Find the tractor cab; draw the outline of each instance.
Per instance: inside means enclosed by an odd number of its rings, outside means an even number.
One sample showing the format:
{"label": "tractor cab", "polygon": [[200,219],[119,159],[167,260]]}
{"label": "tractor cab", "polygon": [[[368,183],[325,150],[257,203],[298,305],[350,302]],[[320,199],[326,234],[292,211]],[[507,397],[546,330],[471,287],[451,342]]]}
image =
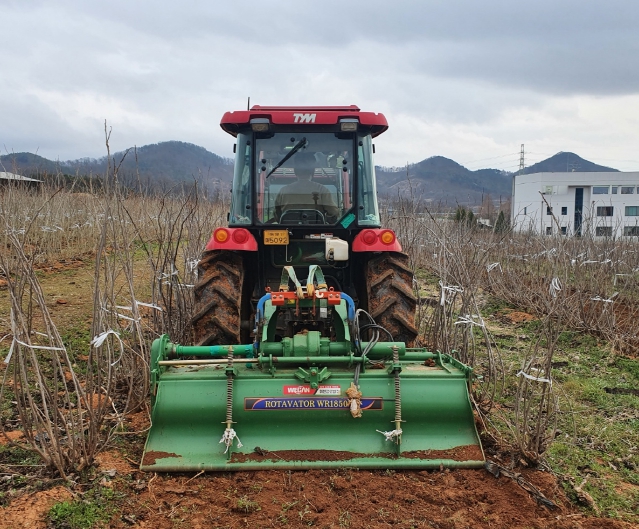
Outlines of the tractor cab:
{"label": "tractor cab", "polygon": [[357,227],[380,227],[380,220],[376,193],[372,138],[387,129],[386,121],[382,114],[363,113],[356,107],[329,107],[295,108],[254,106],[250,111],[227,113],[222,120],[222,128],[237,137],[236,158],[229,226],[266,227],[277,225],[316,228],[320,225],[352,230]]}

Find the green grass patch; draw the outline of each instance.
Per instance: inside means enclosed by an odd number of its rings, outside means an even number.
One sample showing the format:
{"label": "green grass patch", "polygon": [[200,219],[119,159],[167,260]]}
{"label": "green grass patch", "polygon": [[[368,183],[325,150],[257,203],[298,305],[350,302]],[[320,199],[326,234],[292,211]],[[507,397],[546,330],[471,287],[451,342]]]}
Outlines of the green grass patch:
{"label": "green grass patch", "polygon": [[90,329],[87,325],[70,326],[64,329],[64,331],[61,335],[62,340],[66,348],[68,353],[73,359],[77,359],[78,355],[88,355],[90,348],[90,343],[92,339]]}
{"label": "green grass patch", "polygon": [[489,296],[486,300],[482,307],[482,314],[487,317],[494,315],[504,310],[508,309],[513,310],[517,308],[515,306],[503,300],[493,296]]}
{"label": "green grass patch", "polygon": [[[586,480],[582,489],[592,497],[600,515],[637,523],[639,518],[639,396],[633,394],[632,388],[639,388],[639,360],[619,357],[612,353],[609,347],[594,336],[576,332],[562,332],[557,341],[552,370],[553,388],[558,397],[561,411],[558,427],[560,431],[544,456],[547,463],[559,477],[569,498],[579,505],[578,495],[574,490]],[[517,368],[542,329],[539,321],[517,325],[515,333],[497,331],[498,343],[506,366]],[[507,368],[507,388],[501,400],[502,411],[510,421],[514,394],[512,390],[517,384],[513,371]],[[583,504],[584,509],[592,514],[597,512]],[[529,338],[523,342],[519,337],[524,334]],[[504,438],[508,438],[508,432],[504,430]],[[495,305],[490,310],[495,314]]]}
{"label": "green grass patch", "polygon": [[70,501],[60,502],[53,505],[48,514],[49,527],[57,529],[90,529],[96,527],[102,526],[106,527],[117,510],[113,503],[117,495],[112,489],[105,487],[100,487],[87,492],[82,499]]}
{"label": "green grass patch", "polygon": [[0,465],[15,466],[28,466],[32,465],[36,466],[42,464],[39,456],[36,452],[18,447],[19,446],[0,445]]}

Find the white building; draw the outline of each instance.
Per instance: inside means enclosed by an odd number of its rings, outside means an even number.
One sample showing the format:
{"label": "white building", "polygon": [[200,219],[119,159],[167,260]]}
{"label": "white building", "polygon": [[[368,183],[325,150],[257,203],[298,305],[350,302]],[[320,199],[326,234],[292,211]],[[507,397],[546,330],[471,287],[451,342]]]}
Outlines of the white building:
{"label": "white building", "polygon": [[511,220],[516,231],[531,231],[541,234],[551,235],[555,234],[576,235],[613,236],[618,237],[639,236],[639,172],[568,172],[566,173],[540,173],[516,175],[513,180]]}

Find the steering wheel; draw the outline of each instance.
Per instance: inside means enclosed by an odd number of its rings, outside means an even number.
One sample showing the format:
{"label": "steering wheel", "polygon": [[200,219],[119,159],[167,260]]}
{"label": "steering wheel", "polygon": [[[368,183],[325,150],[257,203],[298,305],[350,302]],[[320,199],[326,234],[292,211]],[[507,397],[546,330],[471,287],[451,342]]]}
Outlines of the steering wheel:
{"label": "steering wheel", "polygon": [[283,212],[280,218],[280,224],[326,224],[324,215],[319,211],[315,209],[291,209]]}

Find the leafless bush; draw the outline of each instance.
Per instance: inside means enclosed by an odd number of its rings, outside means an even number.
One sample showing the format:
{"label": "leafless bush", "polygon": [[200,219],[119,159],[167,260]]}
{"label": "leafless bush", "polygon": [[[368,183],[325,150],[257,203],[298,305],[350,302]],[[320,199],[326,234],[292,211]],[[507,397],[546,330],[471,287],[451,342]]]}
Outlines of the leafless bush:
{"label": "leafless bush", "polygon": [[[197,264],[203,249],[210,235],[211,227],[222,224],[225,210],[225,204],[215,204],[199,200],[196,187],[189,195],[153,197],[152,206],[151,224],[144,229],[136,229],[136,236],[146,256],[152,279],[151,295],[153,306],[162,310],[155,310],[152,315],[153,331],[156,335],[166,333],[179,343],[187,344],[192,342],[190,319],[193,307],[193,287],[197,279]],[[129,217],[136,226],[133,215],[129,212]]]}
{"label": "leafless bush", "polygon": [[510,424],[517,447],[523,456],[532,464],[538,464],[549,446],[556,436],[559,413],[559,400],[553,388],[551,372],[553,355],[561,327],[560,323],[550,315],[544,319],[542,329],[527,355],[523,358],[521,368],[517,374],[518,384],[514,399],[514,419]]}
{"label": "leafless bush", "polygon": [[[195,264],[209,236],[212,224],[221,222],[223,207],[199,200],[196,195],[132,196],[123,192],[118,183],[118,164],[111,160],[99,196],[82,196],[85,214],[79,237],[65,235],[73,229],[59,220],[70,217],[64,211],[78,198],[65,191],[8,189],[0,198],[0,228],[4,243],[0,249],[0,274],[6,278],[11,299],[11,365],[6,374],[0,397],[15,400],[25,441],[22,446],[37,452],[46,464],[64,476],[71,469],[83,469],[119,430],[123,416],[145,404],[148,391],[150,342],[159,334],[167,332],[188,343],[190,336],[191,285],[195,282]],[[58,259],[60,255],[76,256],[78,252],[95,256],[93,313],[91,333],[93,339],[82,360],[82,373],[75,368],[78,358],[70,358],[47,308],[35,271],[37,266]],[[58,226],[57,230],[41,230],[47,224]]]}
{"label": "leafless bush", "polygon": [[389,218],[389,225],[397,232],[405,251],[409,253],[414,268],[424,270],[438,279],[439,287],[437,298],[431,300],[430,305],[418,295],[418,321],[421,331],[420,342],[430,348],[454,355],[460,360],[473,368],[477,378],[473,388],[472,396],[479,410],[487,413],[503,385],[504,373],[500,355],[481,315],[480,304],[482,277],[489,263],[490,249],[501,242],[501,238],[494,234],[485,238],[476,228],[452,221],[448,215],[417,208],[408,201],[404,203],[400,202],[393,205],[394,215]]}
{"label": "leafless bush", "polygon": [[500,264],[501,273],[485,274],[485,288],[499,298],[541,317],[549,314],[545,296],[554,278],[559,278],[568,296],[564,303],[553,313],[564,323],[565,328],[593,333],[613,343],[620,352],[636,354],[639,349],[637,334],[639,330],[639,307],[637,296],[637,286],[639,278],[639,248],[635,241],[588,237],[576,238],[554,237],[541,237],[529,234],[510,236],[501,246],[494,249],[491,259]]}
{"label": "leafless bush", "polygon": [[[0,391],[0,399],[7,398],[7,393],[12,393],[25,441],[21,445],[38,453],[46,465],[56,469],[63,477],[70,468],[80,470],[90,463],[97,447],[100,429],[112,404],[101,384],[93,385],[83,383],[74,370],[74,360],[69,355],[46,305],[45,298],[34,270],[34,254],[28,255],[26,251],[29,229],[17,235],[11,222],[15,217],[9,213],[8,203],[3,200],[0,212],[0,225],[4,230],[5,251],[0,253],[0,270],[6,279],[11,304],[10,313],[12,344],[5,360],[9,364]],[[37,215],[37,208],[26,213],[33,216]]]}

